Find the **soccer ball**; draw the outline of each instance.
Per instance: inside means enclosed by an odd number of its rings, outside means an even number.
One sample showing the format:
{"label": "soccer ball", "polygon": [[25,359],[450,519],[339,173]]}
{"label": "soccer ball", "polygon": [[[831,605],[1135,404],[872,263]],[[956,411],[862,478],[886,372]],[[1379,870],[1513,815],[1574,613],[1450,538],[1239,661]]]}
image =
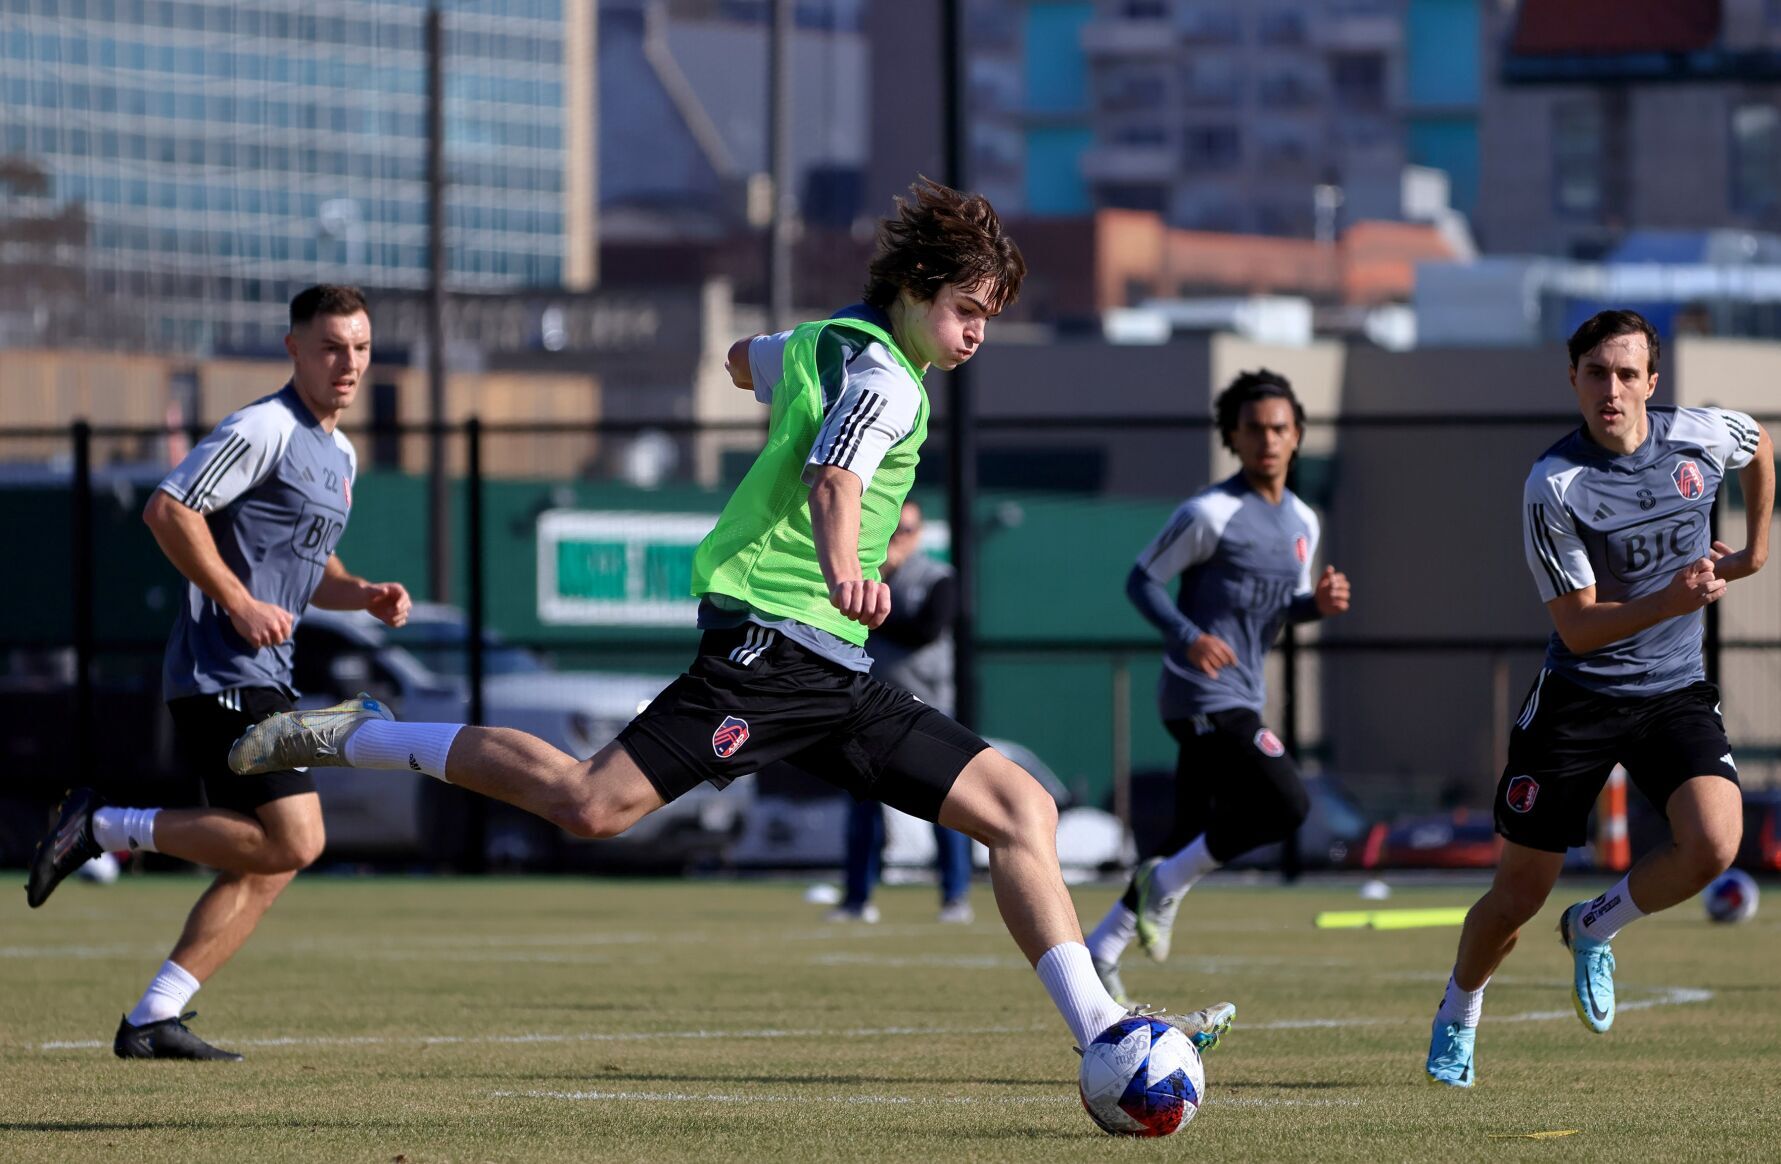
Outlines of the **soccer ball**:
{"label": "soccer ball", "polygon": [[1193,1119],[1205,1095],[1203,1067],[1198,1051],[1184,1034],[1157,1017],[1126,1016],[1107,1028],[1084,1049],[1079,1077],[1081,1101],[1091,1118],[1108,1134],[1152,1137],[1170,1135]]}
{"label": "soccer ball", "polygon": [[120,869],[118,858],[113,853],[105,852],[92,858],[77,869],[76,874],[82,880],[99,884],[110,884],[118,880]]}
{"label": "soccer ball", "polygon": [[1729,923],[1746,921],[1754,916],[1758,907],[1759,893],[1757,884],[1749,874],[1735,868],[1727,871],[1713,881],[1701,895],[1708,918],[1716,922]]}

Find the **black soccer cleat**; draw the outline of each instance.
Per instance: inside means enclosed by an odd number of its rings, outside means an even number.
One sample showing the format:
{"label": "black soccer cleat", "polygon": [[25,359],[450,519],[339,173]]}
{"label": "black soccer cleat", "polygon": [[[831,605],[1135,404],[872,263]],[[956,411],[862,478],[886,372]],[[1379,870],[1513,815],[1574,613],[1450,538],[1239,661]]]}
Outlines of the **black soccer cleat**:
{"label": "black soccer cleat", "polygon": [[197,1016],[194,1010],[181,1016],[135,1026],[129,1024],[127,1015],[122,1018],[114,1040],[114,1054],[120,1059],[169,1059],[237,1062],[244,1058],[241,1054],[216,1048],[189,1031],[184,1022]]}
{"label": "black soccer cleat", "polygon": [[55,825],[36,846],[29,868],[26,887],[28,906],[35,909],[43,904],[61,881],[102,851],[93,836],[91,821],[93,812],[105,802],[92,788],[72,789],[61,804]]}

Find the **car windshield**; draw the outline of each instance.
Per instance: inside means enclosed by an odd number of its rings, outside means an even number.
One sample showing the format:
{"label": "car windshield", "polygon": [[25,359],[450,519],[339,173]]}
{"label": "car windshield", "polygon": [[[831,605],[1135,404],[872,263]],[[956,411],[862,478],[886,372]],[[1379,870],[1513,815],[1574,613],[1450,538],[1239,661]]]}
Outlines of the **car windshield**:
{"label": "car windshield", "polygon": [[[409,651],[422,660],[426,666],[441,675],[463,677],[468,671],[467,630],[464,624],[455,621],[421,620],[387,632],[388,641]],[[489,675],[537,673],[551,670],[546,662],[529,650],[506,643],[494,632],[484,631],[484,674]]]}

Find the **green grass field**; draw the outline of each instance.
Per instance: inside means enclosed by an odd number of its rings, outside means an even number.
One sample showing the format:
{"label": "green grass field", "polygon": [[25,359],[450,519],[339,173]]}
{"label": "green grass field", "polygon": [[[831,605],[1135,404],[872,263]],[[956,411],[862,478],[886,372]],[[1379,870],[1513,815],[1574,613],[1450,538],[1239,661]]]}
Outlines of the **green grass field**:
{"label": "green grass field", "polygon": [[[1241,1007],[1236,1029],[1206,1061],[1210,1100],[1195,1123],[1168,1141],[1117,1141],[1099,1133],[1078,1106],[1070,1038],[993,915],[965,928],[935,924],[931,888],[887,889],[880,926],[825,926],[797,882],[703,883],[530,879],[299,879],[248,946],[196,999],[198,1033],[249,1055],[245,1064],[122,1063],[109,1053],[113,1028],[162,957],[201,881],[162,875],[100,888],[72,882],[35,914],[15,890],[0,911],[0,1161],[90,1161],[954,1160],[1199,1159],[1224,1161],[1781,1160],[1781,891],[1752,924],[1712,927],[1694,902],[1633,927],[1618,942],[1621,1012],[1611,1035],[1591,1036],[1570,1012],[1567,960],[1551,933],[1559,905],[1595,889],[1559,893],[1490,990],[1479,1045],[1480,1086],[1469,1094],[1426,1085],[1421,1070],[1428,1028],[1458,930],[1317,931],[1315,911],[1360,907],[1351,883],[1282,887],[1213,880],[1189,898],[1168,965],[1128,959],[1127,982],[1139,996],[1185,1008],[1228,996]],[[1477,883],[1402,887],[1388,906],[1467,905]],[[1076,895],[1085,916],[1097,917],[1113,890],[1087,887]],[[1563,1129],[1577,1134],[1547,1141],[1511,1137]]]}

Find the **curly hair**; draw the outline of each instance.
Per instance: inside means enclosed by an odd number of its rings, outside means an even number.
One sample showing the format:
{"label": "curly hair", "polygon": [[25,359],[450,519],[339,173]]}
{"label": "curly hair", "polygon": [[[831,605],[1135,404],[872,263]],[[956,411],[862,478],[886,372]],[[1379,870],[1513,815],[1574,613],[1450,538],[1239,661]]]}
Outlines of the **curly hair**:
{"label": "curly hair", "polygon": [[1648,348],[1647,374],[1657,372],[1661,346],[1658,334],[1652,324],[1637,312],[1626,310],[1605,310],[1594,315],[1579,326],[1567,342],[1571,368],[1576,368],[1583,357],[1602,343],[1620,336],[1637,334],[1645,336]]}
{"label": "curly hair", "polygon": [[910,187],[910,198],[896,198],[896,213],[878,222],[877,253],[870,266],[863,299],[875,308],[886,309],[905,288],[919,301],[931,301],[944,285],[985,286],[989,311],[997,313],[1016,299],[1026,271],[1025,261],[1015,243],[1003,232],[1000,218],[983,196],[962,193],[923,177]]}
{"label": "curly hair", "polygon": [[1234,453],[1233,436],[1239,425],[1243,406],[1269,397],[1287,400],[1293,408],[1295,426],[1302,434],[1305,423],[1305,412],[1302,404],[1297,398],[1287,377],[1265,368],[1240,373],[1215,399],[1215,418],[1225,447]]}

